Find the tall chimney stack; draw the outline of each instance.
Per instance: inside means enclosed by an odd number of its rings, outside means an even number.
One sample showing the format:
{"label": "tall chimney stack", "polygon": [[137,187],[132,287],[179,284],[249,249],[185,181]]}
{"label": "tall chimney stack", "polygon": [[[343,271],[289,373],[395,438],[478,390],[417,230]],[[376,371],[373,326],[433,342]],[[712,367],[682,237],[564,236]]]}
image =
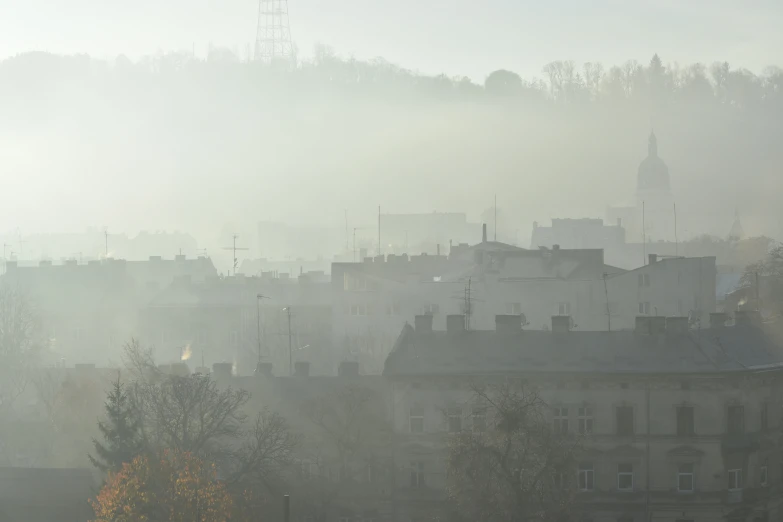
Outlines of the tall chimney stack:
{"label": "tall chimney stack", "polygon": [[482,243],[486,243],[487,241],[487,226],[485,222],[482,226]]}

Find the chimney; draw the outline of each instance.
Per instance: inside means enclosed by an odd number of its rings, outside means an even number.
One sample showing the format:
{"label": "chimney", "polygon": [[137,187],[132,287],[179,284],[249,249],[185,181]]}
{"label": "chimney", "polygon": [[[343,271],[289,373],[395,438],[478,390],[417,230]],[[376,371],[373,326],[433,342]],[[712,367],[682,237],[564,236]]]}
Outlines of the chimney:
{"label": "chimney", "polygon": [[231,363],[227,363],[214,363],[212,373],[216,381],[228,380],[232,377],[233,368]]}
{"label": "chimney", "polygon": [[338,376],[345,377],[355,377],[359,375],[359,361],[343,361],[339,363],[338,372]]}
{"label": "chimney", "polygon": [[636,316],[635,321],[635,330],[634,328],[635,333],[645,335],[650,334],[651,330],[650,325],[650,316]]}
{"label": "chimney", "polygon": [[666,332],[666,316],[653,316],[649,318],[649,329],[651,334],[656,335],[662,334]]}
{"label": "chimney", "polygon": [[648,264],[655,264],[657,261],[657,254],[648,254]]}
{"label": "chimney", "polygon": [[436,255],[439,256],[440,256],[440,244],[437,244],[436,249]]}
{"label": "chimney", "polygon": [[294,364],[294,376],[299,377],[309,377],[310,363],[306,361],[296,361]]}
{"label": "chimney", "polygon": [[504,315],[495,315],[496,332],[502,334],[514,334],[522,331],[522,319],[520,315]]}
{"label": "chimney", "polygon": [[454,315],[447,315],[446,320],[446,329],[448,333],[461,333],[465,331],[465,316],[460,314]]}
{"label": "chimney", "polygon": [[486,243],[487,241],[487,226],[485,222],[482,226],[482,243]]}
{"label": "chimney", "polygon": [[259,362],[256,367],[255,374],[256,376],[271,377],[273,376],[273,364],[270,362]]}
{"label": "chimney", "polygon": [[757,326],[761,324],[761,316],[759,311],[735,311],[735,326]]}
{"label": "chimney", "polygon": [[709,314],[710,328],[717,328],[724,327],[728,320],[728,314],[724,312],[713,312]]}
{"label": "chimney", "polygon": [[687,333],[689,329],[688,317],[683,317],[678,316],[674,317],[666,317],[666,332],[672,334],[680,334]]}
{"label": "chimney", "polygon": [[414,325],[416,333],[428,333],[432,332],[433,316],[428,314],[422,315],[416,315],[414,321]]}
{"label": "chimney", "polygon": [[569,332],[571,328],[571,315],[555,315],[551,317],[551,326],[552,332],[556,333],[560,333]]}

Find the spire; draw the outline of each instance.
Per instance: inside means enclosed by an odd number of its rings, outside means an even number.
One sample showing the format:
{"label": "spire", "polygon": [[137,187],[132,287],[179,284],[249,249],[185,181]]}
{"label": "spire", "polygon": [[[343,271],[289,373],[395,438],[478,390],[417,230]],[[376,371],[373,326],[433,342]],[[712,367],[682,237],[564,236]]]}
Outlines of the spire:
{"label": "spire", "polygon": [[657,156],[657,139],[653,131],[651,131],[648,141],[648,156],[653,157]]}
{"label": "spire", "polygon": [[729,233],[729,239],[738,240],[743,239],[745,235],[744,230],[741,223],[739,214],[738,209],[735,209],[735,215],[733,224]]}

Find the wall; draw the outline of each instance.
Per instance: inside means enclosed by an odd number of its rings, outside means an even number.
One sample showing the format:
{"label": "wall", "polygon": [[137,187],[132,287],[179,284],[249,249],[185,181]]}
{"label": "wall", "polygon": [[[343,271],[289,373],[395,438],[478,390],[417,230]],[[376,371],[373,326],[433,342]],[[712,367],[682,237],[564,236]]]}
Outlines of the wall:
{"label": "wall", "polygon": [[[646,378],[631,376],[591,376],[581,379],[571,376],[524,376],[530,385],[539,387],[542,397],[549,406],[568,407],[569,431],[576,434],[578,407],[589,406],[593,409],[593,433],[584,440],[586,452],[580,461],[593,463],[595,471],[595,491],[578,494],[576,512],[588,513],[594,521],[615,521],[621,515],[629,515],[639,522],[646,521],[645,510],[647,483],[647,391],[649,386],[650,406],[649,469],[652,521],[692,520],[709,521],[721,519],[730,505],[726,504],[728,483],[727,470],[738,465],[742,467],[745,494],[762,496],[781,490],[780,450],[776,435],[783,426],[780,408],[781,391],[774,378],[762,374],[742,377],[693,375]],[[436,510],[444,496],[448,433],[445,414],[447,406],[459,405],[468,413],[472,400],[469,377],[455,377],[451,379],[397,379],[392,384],[394,425],[399,463],[424,462],[426,477],[426,488],[411,488],[405,485],[405,470],[401,468],[398,482],[402,485],[398,495],[401,500],[426,499],[430,502],[412,502],[409,512],[400,516],[421,517],[426,510]],[[730,451],[726,434],[727,408],[731,403],[745,406],[745,441],[758,441],[745,451]],[[615,406],[633,406],[635,436],[621,437],[616,435]],[[677,405],[694,406],[695,436],[677,437]],[[677,493],[677,471],[679,463],[693,463],[695,467],[695,492]],[[633,493],[617,491],[617,467],[618,463],[632,463],[634,475]],[[423,406],[425,413],[425,433],[411,433],[409,418],[411,405]],[[768,487],[760,485],[760,466],[768,458]],[[761,405],[768,403],[768,430],[761,431]],[[465,413],[462,429],[470,429],[469,416]],[[772,501],[769,509],[777,509]]]}

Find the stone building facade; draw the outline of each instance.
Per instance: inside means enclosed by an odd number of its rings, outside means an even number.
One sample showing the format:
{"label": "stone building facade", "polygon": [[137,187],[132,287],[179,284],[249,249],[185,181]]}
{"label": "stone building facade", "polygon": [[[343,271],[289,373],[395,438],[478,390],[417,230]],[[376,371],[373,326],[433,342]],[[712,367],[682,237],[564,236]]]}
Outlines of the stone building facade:
{"label": "stone building facade", "polygon": [[465,331],[458,321],[450,321],[451,331],[432,331],[430,320],[421,317],[415,328],[406,326],[386,363],[385,372],[391,387],[396,460],[408,464],[409,481],[399,480],[394,499],[400,507],[397,520],[425,520],[446,508],[446,444],[451,430],[473,428],[470,421],[450,422],[451,416],[471,410],[472,383],[497,383],[516,378],[538,389],[557,428],[585,438],[573,477],[577,490],[572,520],[603,522],[688,522],[779,520],[783,465],[780,445],[783,366],[776,335],[755,323],[754,315],[739,314],[733,326],[726,326],[725,317],[715,317],[712,328],[689,332],[685,318],[640,318],[634,332],[569,332],[568,321],[554,318],[552,332],[523,331],[514,319],[499,317],[497,331]]}

